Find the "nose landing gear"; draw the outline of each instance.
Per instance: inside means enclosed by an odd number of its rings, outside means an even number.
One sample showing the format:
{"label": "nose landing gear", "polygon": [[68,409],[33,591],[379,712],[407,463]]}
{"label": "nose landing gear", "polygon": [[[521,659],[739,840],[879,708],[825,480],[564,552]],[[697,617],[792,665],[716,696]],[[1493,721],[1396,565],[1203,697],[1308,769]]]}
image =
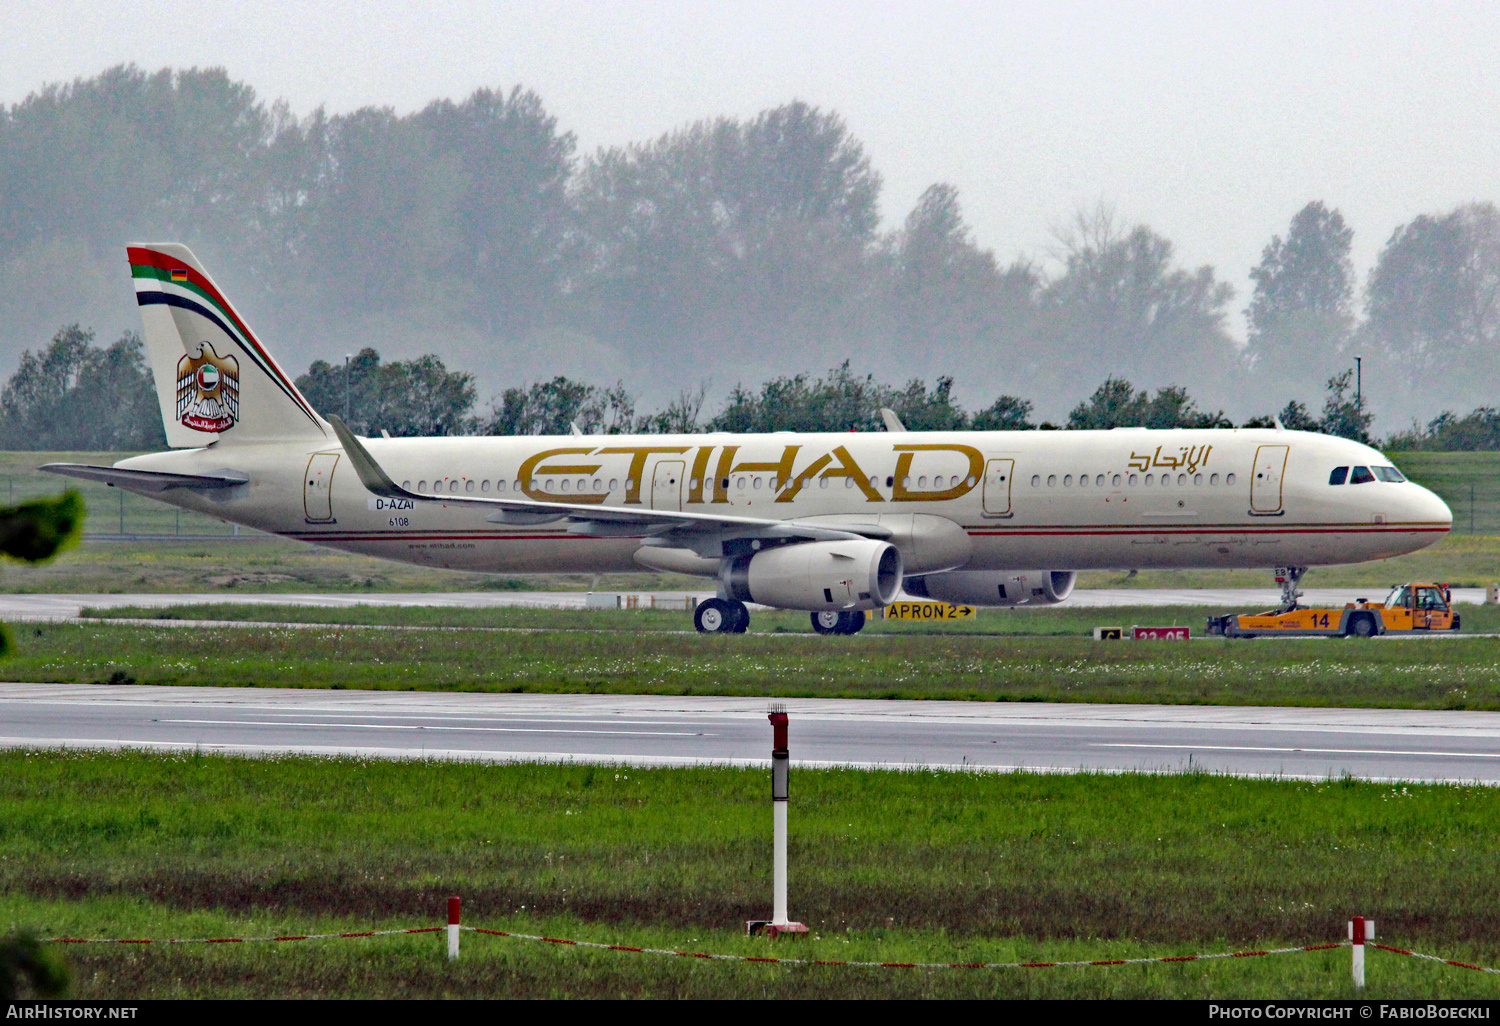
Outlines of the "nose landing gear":
{"label": "nose landing gear", "polygon": [[1299,609],[1297,600],[1303,593],[1297,588],[1308,567],[1275,567],[1275,578],[1282,591],[1282,598],[1281,605],[1278,611],[1284,613]]}
{"label": "nose landing gear", "polygon": [[694,614],[694,625],[697,631],[707,633],[743,633],[747,630],[750,619],[749,611],[743,602],[715,598],[704,601],[698,605]]}
{"label": "nose landing gear", "polygon": [[820,634],[852,635],[858,633],[865,625],[866,615],[862,610],[827,612],[815,612],[811,614],[811,620],[814,631]]}

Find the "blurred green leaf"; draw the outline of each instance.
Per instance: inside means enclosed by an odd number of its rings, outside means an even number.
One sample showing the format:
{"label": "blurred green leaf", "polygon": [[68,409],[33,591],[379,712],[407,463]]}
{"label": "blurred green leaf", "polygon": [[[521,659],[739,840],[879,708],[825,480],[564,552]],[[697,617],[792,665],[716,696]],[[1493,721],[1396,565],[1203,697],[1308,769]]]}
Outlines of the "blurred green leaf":
{"label": "blurred green leaf", "polygon": [[73,489],[58,497],[35,500],[9,507],[0,507],[0,553],[15,559],[34,563],[44,561],[77,544],[81,537],[86,508],[81,496]]}
{"label": "blurred green leaf", "polygon": [[33,996],[44,998],[62,997],[66,994],[71,981],[71,974],[66,963],[59,953],[48,948],[32,933],[28,931],[14,937],[0,939],[0,1000],[13,1000],[21,996],[23,982]]}

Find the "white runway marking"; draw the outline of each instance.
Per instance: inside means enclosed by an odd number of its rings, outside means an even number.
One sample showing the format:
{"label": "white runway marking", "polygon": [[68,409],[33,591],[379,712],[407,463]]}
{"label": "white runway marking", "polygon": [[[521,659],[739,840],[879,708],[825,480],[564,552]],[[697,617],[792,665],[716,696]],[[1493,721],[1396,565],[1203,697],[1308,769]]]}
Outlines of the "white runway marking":
{"label": "white runway marking", "polygon": [[1427,751],[1285,747],[1196,745],[1107,742],[1094,743],[1092,747],[1209,751],[1229,751],[1328,754],[1377,755],[1419,757],[1464,758],[1500,758],[1500,753],[1488,753],[1453,751]]}
{"label": "white runway marking", "polygon": [[158,718],[153,722],[216,725],[325,728],[336,729],[461,731],[472,732],[563,734],[596,734],[630,736],[673,736],[696,737],[720,736],[716,734],[697,732],[647,731],[629,731],[596,729],[501,727],[430,726],[426,725],[314,722]]}

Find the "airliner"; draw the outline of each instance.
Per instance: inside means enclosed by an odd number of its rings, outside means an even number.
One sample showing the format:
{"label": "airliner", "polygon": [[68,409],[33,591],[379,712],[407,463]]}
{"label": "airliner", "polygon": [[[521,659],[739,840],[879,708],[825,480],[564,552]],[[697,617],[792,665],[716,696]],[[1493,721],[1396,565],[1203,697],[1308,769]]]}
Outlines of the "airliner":
{"label": "airliner", "polygon": [[696,606],[694,626],[705,633],[740,633],[749,625],[748,603],[808,612],[819,634],[851,634],[900,594],[982,606],[1050,605],[1067,599],[1079,570],[1282,568],[1283,599],[1295,603],[1297,582],[1308,567],[1376,560],[1423,549],[1451,530],[1451,511],[1439,497],[1405,478],[1378,450],[1347,439],[1278,429],[906,432],[892,415],[885,432],[388,438],[357,438],[340,418],[314,409],[189,249],[181,244],[140,244],[126,249],[170,451],[132,457],[109,466],[49,464],[43,470],[111,485],[178,507],[309,543],[424,566],[505,574],[663,570],[713,580],[717,596]]}

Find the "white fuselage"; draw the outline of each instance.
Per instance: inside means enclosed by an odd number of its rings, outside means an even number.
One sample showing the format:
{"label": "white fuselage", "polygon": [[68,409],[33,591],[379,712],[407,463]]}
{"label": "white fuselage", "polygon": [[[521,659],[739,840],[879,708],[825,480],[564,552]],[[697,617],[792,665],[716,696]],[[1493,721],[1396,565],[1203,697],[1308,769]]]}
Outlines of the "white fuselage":
{"label": "white fuselage", "polygon": [[[397,483],[427,496],[470,495],[807,521],[892,524],[911,523],[913,513],[950,520],[970,539],[960,564],[949,555],[926,567],[921,552],[903,552],[909,572],[942,569],[1258,568],[1353,563],[1411,552],[1438,541],[1451,527],[1451,511],[1437,496],[1415,483],[1382,481],[1332,486],[1329,471],[1338,466],[1388,466],[1386,458],[1367,446],[1334,437],[1267,429],[1164,430],[1120,429],[1105,431],[959,432],[369,439],[366,447]],[[223,442],[204,448],[140,456],[117,466],[188,474],[232,470],[249,475],[249,484],[216,495],[173,489],[152,497],[265,531],[343,550],[423,565],[491,573],[635,571],[645,532],[622,538],[571,533],[566,521],[527,526],[491,522],[482,509],[379,498],[367,491],[334,438],[324,444]]]}

